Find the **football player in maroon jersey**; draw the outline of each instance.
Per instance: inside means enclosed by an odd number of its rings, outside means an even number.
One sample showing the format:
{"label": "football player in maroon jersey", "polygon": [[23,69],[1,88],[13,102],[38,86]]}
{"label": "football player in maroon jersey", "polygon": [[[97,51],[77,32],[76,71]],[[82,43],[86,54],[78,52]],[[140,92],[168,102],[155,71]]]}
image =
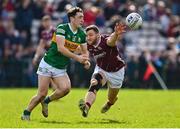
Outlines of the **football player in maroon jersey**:
{"label": "football player in maroon jersey", "polygon": [[55,30],[56,29],[52,26],[51,17],[49,15],[45,15],[42,19],[42,21],[43,31],[42,29],[40,40],[36,50],[36,52],[34,56],[33,61],[32,60],[33,65],[37,65],[41,58],[44,54],[47,49],[48,51],[48,49],[50,46],[51,41],[53,34]]}
{"label": "football player in maroon jersey", "polygon": [[[52,24],[51,17],[48,15],[46,15],[42,17],[42,23],[41,21],[43,29],[43,31],[42,29],[40,40],[36,50],[36,52],[32,61],[33,65],[36,66],[37,66],[45,52],[49,49],[51,41],[52,38],[56,28],[54,28]],[[54,91],[56,88],[56,87],[55,83],[51,80],[51,86]]]}
{"label": "football player in maroon jersey", "polygon": [[116,23],[113,34],[108,35],[104,35],[100,34],[98,27],[94,25],[91,25],[86,28],[86,34],[87,32],[86,38],[88,45],[88,50],[90,55],[95,58],[96,64],[95,69],[91,80],[89,89],[86,95],[84,100],[80,99],[79,103],[79,107],[82,112],[82,116],[87,117],[89,109],[90,109],[96,98],[97,91],[103,86],[107,83],[108,87],[108,98],[101,110],[101,113],[104,113],[108,111],[112,105],[116,102],[118,93],[124,79],[124,68],[125,64],[123,60],[121,58],[117,49],[116,44],[118,40],[126,30],[126,25],[125,25],[121,23]]}

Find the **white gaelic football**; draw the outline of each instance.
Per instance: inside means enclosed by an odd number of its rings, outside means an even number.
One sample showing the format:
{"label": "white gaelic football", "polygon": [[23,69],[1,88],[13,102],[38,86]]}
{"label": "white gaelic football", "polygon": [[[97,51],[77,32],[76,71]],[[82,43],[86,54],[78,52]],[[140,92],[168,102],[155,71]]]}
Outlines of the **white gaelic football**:
{"label": "white gaelic football", "polygon": [[134,13],[130,13],[126,18],[126,25],[130,27],[132,29],[138,29],[142,24],[142,18],[138,13],[132,12]]}

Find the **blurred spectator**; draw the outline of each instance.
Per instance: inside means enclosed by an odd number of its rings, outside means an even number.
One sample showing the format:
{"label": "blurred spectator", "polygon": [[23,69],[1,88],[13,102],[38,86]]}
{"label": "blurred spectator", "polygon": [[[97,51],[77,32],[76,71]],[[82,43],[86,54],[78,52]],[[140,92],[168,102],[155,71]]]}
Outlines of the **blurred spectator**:
{"label": "blurred spectator", "polygon": [[156,15],[158,19],[163,15],[164,15],[166,10],[165,11],[166,6],[164,1],[158,1],[157,6],[157,10]]}
{"label": "blurred spectator", "polygon": [[144,5],[143,10],[143,19],[146,21],[152,21],[156,19],[157,18],[156,14],[157,10],[155,6],[155,1],[153,0],[147,0],[147,4]]}
{"label": "blurred spectator", "polygon": [[169,87],[173,87],[172,88],[177,86],[176,81],[176,75],[175,75],[177,68],[176,60],[176,56],[174,52],[173,51],[169,51],[171,52],[168,52],[168,60],[166,66],[166,83]]}
{"label": "blurred spectator", "polygon": [[70,0],[61,0],[61,2],[59,2],[57,9],[57,11],[62,12],[64,12],[65,8],[66,5],[69,4],[70,4]]}
{"label": "blurred spectator", "polygon": [[21,32],[21,31],[25,31],[25,32],[27,35],[27,40],[26,42],[30,41],[31,37],[31,33],[30,31],[32,23],[33,17],[33,12],[31,4],[31,1],[29,0],[22,0],[22,1],[19,7],[17,7],[16,12],[17,12],[15,20],[15,24],[17,29]]}
{"label": "blurred spectator", "polygon": [[5,28],[4,42],[7,42],[11,44],[20,44],[20,40],[21,38],[19,34],[19,31],[15,29],[14,24],[15,23],[11,20],[7,20],[4,25],[5,27]]}
{"label": "blurred spectator", "polygon": [[147,54],[150,54],[146,51],[143,51],[140,56],[138,60],[139,64],[138,65],[138,76],[139,84],[138,88],[142,88],[145,87],[144,84],[144,79],[143,81],[144,74],[146,70],[147,64]]}
{"label": "blurred spectator", "polygon": [[1,50],[3,45],[4,39],[5,35],[4,37],[5,32],[5,28],[4,28],[2,20],[0,18],[0,48]]}
{"label": "blurred spectator", "polygon": [[14,4],[12,0],[4,0],[2,3],[2,8],[1,17],[4,19],[10,19],[14,18],[15,14],[14,13],[15,8]]}
{"label": "blurred spectator", "polygon": [[110,19],[113,15],[117,14],[117,8],[115,8],[114,1],[115,0],[106,0],[106,4],[104,10],[104,15],[106,19],[106,20],[110,20]]}
{"label": "blurred spectator", "polygon": [[174,85],[179,86],[180,86],[180,80],[179,82],[180,78],[180,66],[179,68],[180,64],[180,52],[179,52],[176,59],[177,63],[176,61],[177,65],[176,76],[176,84]]}
{"label": "blurred spectator", "polygon": [[171,10],[167,8],[166,9],[164,15],[163,13],[159,20],[161,25],[162,30],[162,34],[165,36],[167,36],[167,33],[170,26],[170,19],[172,15],[171,14]]}
{"label": "blurred spectator", "polygon": [[175,16],[176,15],[180,16],[180,1],[178,0],[171,0],[172,2],[172,12]]}
{"label": "blurred spectator", "polygon": [[139,65],[138,61],[137,57],[136,57],[132,55],[132,56],[129,57],[129,61],[127,61],[127,67],[126,71],[127,77],[128,80],[126,81],[128,82],[127,85],[128,87],[133,88],[137,88],[138,84],[139,86],[138,81],[138,63]]}
{"label": "blurred spectator", "polygon": [[170,24],[168,30],[167,36],[170,37],[176,37],[180,36],[180,28],[179,30],[180,26],[180,17],[176,16],[173,15],[170,20]]}
{"label": "blurred spectator", "polygon": [[167,48],[167,52],[174,52],[172,53],[177,54],[179,51],[176,45],[176,43],[177,43],[175,38],[173,37],[169,37],[168,40]]}
{"label": "blurred spectator", "polygon": [[98,10],[96,7],[92,6],[92,4],[90,3],[85,3],[84,8],[84,25],[87,26],[91,24],[94,24],[95,23],[96,15],[96,14]]}
{"label": "blurred spectator", "polygon": [[33,13],[34,20],[35,19],[36,19],[40,20],[45,14],[44,13],[44,9],[47,3],[46,1],[42,0],[35,0],[32,6],[33,10],[33,12],[37,12],[35,13]]}
{"label": "blurred spectator", "polygon": [[105,21],[106,23],[103,10],[101,8],[97,8],[96,19],[95,20],[95,24],[101,28],[105,26]]}

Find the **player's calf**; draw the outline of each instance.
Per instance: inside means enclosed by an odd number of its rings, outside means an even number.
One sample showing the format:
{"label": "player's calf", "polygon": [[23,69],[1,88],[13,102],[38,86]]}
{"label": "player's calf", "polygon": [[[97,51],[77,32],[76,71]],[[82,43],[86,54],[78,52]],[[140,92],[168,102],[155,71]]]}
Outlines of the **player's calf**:
{"label": "player's calf", "polygon": [[105,113],[110,109],[113,104],[114,106],[114,104],[117,100],[118,99],[117,96],[113,102],[111,102],[109,101],[105,103],[101,110],[101,113]]}

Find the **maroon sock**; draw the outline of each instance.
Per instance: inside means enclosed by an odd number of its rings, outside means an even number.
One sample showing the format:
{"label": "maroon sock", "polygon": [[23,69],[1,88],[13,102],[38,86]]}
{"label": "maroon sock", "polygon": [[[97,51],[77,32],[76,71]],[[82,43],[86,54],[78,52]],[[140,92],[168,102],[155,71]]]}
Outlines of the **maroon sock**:
{"label": "maroon sock", "polygon": [[86,102],[86,104],[90,110],[91,107],[91,104],[88,102]]}

